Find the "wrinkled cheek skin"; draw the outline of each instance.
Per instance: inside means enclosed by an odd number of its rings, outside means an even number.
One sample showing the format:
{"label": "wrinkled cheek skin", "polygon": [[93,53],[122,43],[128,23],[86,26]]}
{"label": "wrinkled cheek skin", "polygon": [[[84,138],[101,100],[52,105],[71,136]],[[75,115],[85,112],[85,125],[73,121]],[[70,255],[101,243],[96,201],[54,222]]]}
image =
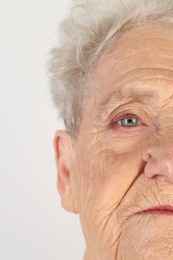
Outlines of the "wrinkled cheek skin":
{"label": "wrinkled cheek skin", "polygon": [[[78,188],[78,195],[80,207],[80,219],[87,245],[87,250],[84,260],[94,260],[96,259],[101,260],[130,259],[128,258],[122,258],[119,250],[120,242],[122,242],[122,231],[123,225],[122,220],[118,218],[117,210],[123,198],[134,181],[141,169],[141,160],[139,151],[137,154],[132,152],[125,154],[117,154],[113,151],[104,150],[102,149],[98,154],[98,150],[95,156],[89,152],[84,154],[81,152],[78,159],[80,166],[78,165],[79,172],[76,174],[79,176],[77,184]],[[90,148],[94,151],[94,149]]]}

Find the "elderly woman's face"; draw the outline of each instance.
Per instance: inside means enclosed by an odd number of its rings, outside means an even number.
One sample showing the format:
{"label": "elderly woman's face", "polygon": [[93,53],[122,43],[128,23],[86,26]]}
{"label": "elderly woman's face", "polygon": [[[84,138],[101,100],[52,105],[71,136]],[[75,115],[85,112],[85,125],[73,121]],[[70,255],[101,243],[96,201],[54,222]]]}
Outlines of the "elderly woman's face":
{"label": "elderly woman's face", "polygon": [[[66,196],[64,204],[69,206],[70,210],[79,212],[83,230],[87,244],[85,259],[89,260],[102,259],[106,260],[121,259],[135,260],[146,259],[173,259],[173,211],[166,210],[144,211],[150,208],[165,205],[173,205],[173,29],[167,26],[155,25],[147,25],[133,29],[126,33],[114,44],[110,46],[107,56],[101,59],[93,71],[91,79],[88,83],[92,90],[92,94],[87,106],[84,110],[80,131],[75,147],[69,151],[68,171],[66,169],[66,179],[63,184],[63,173],[59,178],[59,187],[62,197]],[[71,190],[67,196],[65,190]]]}

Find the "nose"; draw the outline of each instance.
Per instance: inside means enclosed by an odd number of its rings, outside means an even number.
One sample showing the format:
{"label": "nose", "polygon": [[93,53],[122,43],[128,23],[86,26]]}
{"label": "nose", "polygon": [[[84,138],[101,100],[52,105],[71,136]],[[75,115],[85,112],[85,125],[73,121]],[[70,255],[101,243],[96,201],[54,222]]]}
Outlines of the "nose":
{"label": "nose", "polygon": [[171,139],[169,134],[164,138],[157,140],[153,142],[148,146],[147,150],[143,155],[143,159],[146,163],[145,165],[144,172],[145,176],[150,179],[153,178],[159,178],[166,182],[173,183],[173,134],[172,132],[172,137]]}

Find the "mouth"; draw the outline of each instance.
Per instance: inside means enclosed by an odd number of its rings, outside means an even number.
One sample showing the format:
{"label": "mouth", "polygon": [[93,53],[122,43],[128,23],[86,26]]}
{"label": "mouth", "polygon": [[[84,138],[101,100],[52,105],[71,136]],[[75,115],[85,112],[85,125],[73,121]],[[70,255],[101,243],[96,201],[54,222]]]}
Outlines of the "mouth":
{"label": "mouth", "polygon": [[154,215],[158,214],[163,215],[173,216],[173,206],[167,205],[163,205],[161,206],[157,206],[143,210],[143,211],[138,212],[138,214],[147,214]]}

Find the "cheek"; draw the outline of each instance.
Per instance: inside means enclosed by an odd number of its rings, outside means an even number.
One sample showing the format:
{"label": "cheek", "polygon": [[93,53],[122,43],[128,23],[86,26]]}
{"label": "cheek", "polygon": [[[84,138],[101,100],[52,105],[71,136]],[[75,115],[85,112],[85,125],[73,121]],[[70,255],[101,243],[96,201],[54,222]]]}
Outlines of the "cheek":
{"label": "cheek", "polygon": [[107,137],[106,142],[107,147],[109,147],[109,150],[113,153],[118,156],[121,156],[121,158],[126,157],[128,157],[130,153],[131,154],[135,157],[137,153],[145,148],[147,140],[150,138],[153,133],[152,131],[147,131],[141,130],[141,132],[135,136],[134,135],[130,136],[115,136],[113,130],[110,135],[110,136]]}
{"label": "cheek", "polygon": [[82,225],[87,238],[90,235],[89,240],[97,240],[96,245],[99,240],[102,245],[109,244],[115,244],[118,234],[117,230],[120,230],[121,223],[118,223],[117,216],[117,207],[121,202],[126,193],[132,185],[141,170],[142,161],[141,160],[141,150],[128,151],[120,152],[119,149],[116,153],[116,148],[112,149],[107,146],[103,148],[103,144],[99,144],[97,143],[85,149],[82,148],[78,154],[77,161],[79,161],[77,175],[77,187],[80,206],[80,214]]}
{"label": "cheek", "polygon": [[[134,152],[131,152],[122,154],[118,154],[114,152],[107,150],[103,150],[96,155],[88,158],[86,157],[85,165],[82,178],[80,182],[84,184],[83,185],[82,190],[85,186],[85,192],[83,202],[95,203],[95,209],[99,210],[99,208],[102,208],[104,203],[104,209],[109,210],[113,205],[117,205],[121,200],[124,195],[133,183],[139,173],[142,169],[143,163],[141,159],[141,153],[138,149]],[[80,191],[83,193],[83,190]]]}
{"label": "cheek", "polygon": [[122,142],[115,140],[112,142],[110,138],[103,142],[94,143],[87,147],[82,145],[78,153],[77,158],[78,165],[77,166],[77,171],[78,185],[82,206],[82,208],[85,202],[87,207],[88,207],[87,203],[91,204],[91,201],[97,204],[94,206],[99,208],[100,204],[102,208],[102,203],[106,202],[107,207],[109,208],[109,204],[115,204],[115,201],[120,201],[120,200],[132,184],[134,180],[141,170],[143,164],[142,157],[142,145],[139,145],[139,137],[137,142],[126,141]]}

